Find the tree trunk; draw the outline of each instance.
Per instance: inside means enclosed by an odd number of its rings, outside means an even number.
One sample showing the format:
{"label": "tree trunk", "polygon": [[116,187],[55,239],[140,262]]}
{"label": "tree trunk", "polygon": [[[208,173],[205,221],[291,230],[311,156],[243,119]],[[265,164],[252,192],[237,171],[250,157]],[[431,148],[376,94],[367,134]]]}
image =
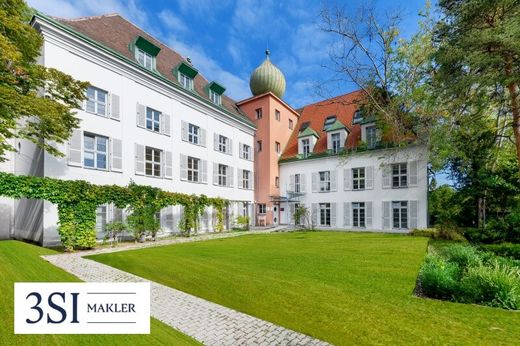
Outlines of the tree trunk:
{"label": "tree trunk", "polygon": [[[511,104],[511,110],[513,117],[512,123],[515,142],[518,165],[519,175],[520,180],[520,106],[518,103],[517,84],[511,81],[507,86],[509,92]],[[506,76],[511,78],[512,72],[512,60],[509,56],[506,66]]]}

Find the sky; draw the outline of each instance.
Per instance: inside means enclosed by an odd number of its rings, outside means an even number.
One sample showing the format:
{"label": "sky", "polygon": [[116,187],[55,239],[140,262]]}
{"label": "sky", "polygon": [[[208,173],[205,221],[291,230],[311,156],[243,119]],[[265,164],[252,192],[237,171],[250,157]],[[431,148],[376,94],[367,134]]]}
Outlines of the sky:
{"label": "sky", "polygon": [[[64,18],[72,18],[113,13],[118,13],[185,57],[190,57],[195,67],[209,80],[215,80],[226,87],[226,94],[238,101],[250,96],[249,79],[252,72],[265,58],[266,47],[271,51],[271,61],[281,69],[285,76],[287,85],[284,100],[295,108],[324,99],[323,93],[318,92],[317,85],[325,83],[331,78],[329,49],[335,38],[320,30],[320,10],[330,2],[303,0],[274,1],[270,0],[161,0],[157,1],[145,0],[28,0],[29,5],[49,15]],[[387,11],[401,10],[403,17],[401,28],[402,35],[406,37],[416,30],[419,11],[425,6],[425,0],[400,0],[386,1],[382,0],[371,2],[381,15]],[[368,2],[357,0],[336,0],[337,4],[353,11]],[[330,97],[355,90],[355,85],[344,83],[340,85],[334,85]]]}

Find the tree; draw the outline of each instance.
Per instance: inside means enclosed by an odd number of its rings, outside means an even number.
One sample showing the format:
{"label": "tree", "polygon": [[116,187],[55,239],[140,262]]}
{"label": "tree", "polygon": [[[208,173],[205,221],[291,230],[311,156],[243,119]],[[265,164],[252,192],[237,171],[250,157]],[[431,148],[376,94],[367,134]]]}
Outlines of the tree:
{"label": "tree", "polygon": [[[496,0],[492,1],[474,0],[440,0],[438,5],[443,16],[437,24],[434,39],[437,49],[434,55],[434,61],[437,66],[434,80],[437,85],[437,90],[442,98],[450,101],[452,105],[459,105],[453,110],[453,114],[467,115],[466,109],[470,107],[474,109],[485,109],[494,108],[497,114],[505,111],[506,125],[512,129],[513,140],[509,135],[501,133],[508,140],[515,144],[518,169],[520,173],[520,102],[518,93],[520,82],[520,0]],[[480,116],[486,116],[485,112],[480,112]]]}
{"label": "tree", "polygon": [[89,83],[80,82],[65,74],[55,69],[44,67],[36,63],[41,51],[43,39],[28,23],[31,17],[31,9],[21,0],[1,0],[0,5],[0,161],[4,161],[6,152],[16,150],[8,141],[15,138],[26,139],[52,154],[58,156],[63,155],[55,148],[54,143],[62,143],[70,137],[73,129],[78,127],[79,121],[74,115],[73,109],[77,109],[84,98],[84,92]]}

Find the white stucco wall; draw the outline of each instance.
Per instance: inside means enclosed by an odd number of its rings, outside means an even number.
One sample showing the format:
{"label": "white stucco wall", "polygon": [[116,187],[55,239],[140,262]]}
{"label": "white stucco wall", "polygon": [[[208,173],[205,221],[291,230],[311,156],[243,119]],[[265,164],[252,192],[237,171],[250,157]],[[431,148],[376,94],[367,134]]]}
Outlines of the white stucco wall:
{"label": "white stucco wall", "polygon": [[[373,211],[372,220],[372,227],[367,227],[366,230],[376,230],[390,232],[401,232],[406,231],[389,228],[383,229],[382,201],[418,201],[417,226],[421,228],[427,227],[427,162],[426,149],[422,147],[410,147],[405,149],[396,150],[392,149],[367,151],[363,153],[350,154],[345,158],[339,158],[335,156],[294,161],[280,164],[280,178],[282,195],[287,197],[290,184],[290,176],[294,174],[305,174],[305,193],[297,199],[299,204],[304,204],[310,211],[312,203],[336,203],[336,225],[331,225],[330,229],[354,229],[354,227],[344,227],[343,222],[343,202],[372,202]],[[413,187],[399,188],[383,188],[382,180],[384,164],[417,161],[417,185]],[[358,190],[344,190],[344,170],[359,167],[367,167],[372,166],[374,170],[374,180],[373,189]],[[337,177],[337,191],[325,192],[312,192],[312,173],[327,170],[336,171]],[[283,203],[281,206],[287,214],[280,219],[284,220],[292,220],[288,203]]]}

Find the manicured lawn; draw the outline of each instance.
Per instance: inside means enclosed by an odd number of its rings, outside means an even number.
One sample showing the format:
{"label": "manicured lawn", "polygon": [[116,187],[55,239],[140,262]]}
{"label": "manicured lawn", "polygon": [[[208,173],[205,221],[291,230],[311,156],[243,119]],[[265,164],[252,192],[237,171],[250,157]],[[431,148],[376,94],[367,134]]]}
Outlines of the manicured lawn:
{"label": "manicured lawn", "polygon": [[151,320],[151,335],[14,335],[13,308],[14,282],[75,282],[79,280],[75,277],[57,268],[43,260],[38,256],[56,253],[54,251],[16,241],[0,241],[0,345],[138,345],[199,345],[196,341],[185,335],[156,320]]}
{"label": "manicured lawn", "polygon": [[250,235],[234,238],[182,244],[92,256],[96,260],[221,304],[336,344],[516,344],[520,336],[520,314],[492,308],[417,298],[412,295],[418,271],[427,250],[427,239],[407,236],[354,233],[320,232],[316,233],[284,233],[265,235]]}

